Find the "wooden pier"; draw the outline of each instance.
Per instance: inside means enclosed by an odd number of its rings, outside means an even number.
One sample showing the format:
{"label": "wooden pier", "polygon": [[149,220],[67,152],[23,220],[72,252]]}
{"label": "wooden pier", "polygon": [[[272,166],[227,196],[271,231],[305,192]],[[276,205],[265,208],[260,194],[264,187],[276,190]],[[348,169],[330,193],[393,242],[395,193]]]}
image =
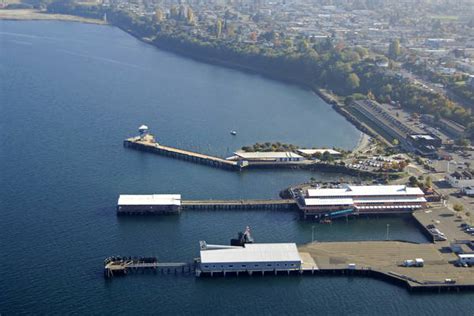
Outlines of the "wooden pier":
{"label": "wooden pier", "polygon": [[195,265],[192,263],[170,262],[164,263],[160,262],[154,257],[110,257],[104,260],[104,277],[109,278],[116,276],[123,276],[132,273],[134,273],[150,271],[154,273],[169,274],[186,273],[190,274],[195,272]]}
{"label": "wooden pier", "polygon": [[278,200],[273,200],[183,200],[181,205],[183,210],[258,210],[287,210],[296,208],[296,202],[290,199],[286,200]]}
{"label": "wooden pier", "polygon": [[150,152],[179,159],[220,168],[232,170],[240,170],[246,166],[235,161],[231,161],[221,158],[172,147],[161,145],[155,142],[143,140],[139,137],[135,137],[124,140],[124,147]]}

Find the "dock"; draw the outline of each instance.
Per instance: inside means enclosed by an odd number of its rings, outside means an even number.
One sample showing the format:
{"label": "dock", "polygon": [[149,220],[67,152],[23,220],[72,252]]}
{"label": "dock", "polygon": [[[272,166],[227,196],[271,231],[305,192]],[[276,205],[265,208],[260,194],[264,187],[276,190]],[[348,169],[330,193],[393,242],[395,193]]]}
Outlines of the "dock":
{"label": "dock", "polygon": [[291,199],[275,199],[259,200],[255,199],[225,200],[182,200],[180,194],[153,194],[149,195],[120,195],[117,204],[117,215],[155,215],[178,214],[183,210],[290,210],[297,209],[297,204],[295,200]]}
{"label": "dock", "polygon": [[142,151],[149,152],[169,157],[218,168],[235,171],[241,171],[244,169],[267,169],[271,168],[276,169],[288,169],[307,168],[318,165],[315,161],[310,160],[292,161],[264,161],[232,160],[186,150],[160,144],[154,140],[152,136],[143,138],[139,137],[128,138],[123,142],[124,147]]}
{"label": "dock", "polygon": [[182,160],[190,161],[196,163],[231,170],[240,170],[246,166],[235,161],[231,161],[221,158],[209,155],[198,153],[191,151],[168,146],[161,145],[159,143],[138,137],[133,137],[125,140],[124,143],[124,147],[158,154]]}
{"label": "dock", "polygon": [[[436,244],[429,243],[421,244],[399,241],[362,241],[358,242],[316,242],[299,247],[299,251],[305,251],[311,255],[319,268],[318,273],[323,274],[362,274],[386,280],[390,282],[404,286],[410,290],[417,291],[433,291],[474,289],[474,269],[470,268],[457,267],[453,264],[457,259],[456,255],[443,249]],[[425,263],[423,267],[403,267],[403,260],[423,257]]]}
{"label": "dock", "polygon": [[291,199],[287,199],[259,200],[245,199],[243,200],[183,200],[181,205],[183,210],[288,210],[296,208],[297,205],[295,201]]}
{"label": "dock", "polygon": [[173,273],[175,274],[180,273],[186,273],[191,274],[195,272],[195,267],[194,263],[170,262],[159,262],[156,257],[110,257],[104,260],[104,277],[109,278],[116,276],[123,276],[132,273],[134,273],[150,271],[154,273],[168,274]]}

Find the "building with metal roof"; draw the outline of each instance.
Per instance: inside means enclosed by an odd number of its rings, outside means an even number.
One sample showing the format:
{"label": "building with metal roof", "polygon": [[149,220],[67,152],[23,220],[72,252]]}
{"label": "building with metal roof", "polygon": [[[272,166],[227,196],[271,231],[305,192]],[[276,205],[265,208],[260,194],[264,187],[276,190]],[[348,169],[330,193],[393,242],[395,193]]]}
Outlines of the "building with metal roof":
{"label": "building with metal roof", "polygon": [[176,213],[180,211],[181,207],[181,194],[152,194],[150,195],[120,195],[118,200],[117,209],[118,214],[148,214],[171,213]]}
{"label": "building with metal roof", "polygon": [[200,254],[199,273],[207,273],[211,274],[218,273],[239,272],[262,272],[271,271],[273,272],[298,270],[301,268],[302,260],[295,243],[248,243],[241,247],[222,246],[222,249],[215,245],[210,248],[201,248]]}
{"label": "building with metal roof", "polygon": [[237,156],[239,160],[256,161],[263,161],[267,162],[271,161],[276,162],[280,162],[299,161],[304,160],[304,157],[292,152],[234,152],[235,156]]}
{"label": "building with metal roof", "polygon": [[352,214],[369,213],[410,212],[416,209],[423,208],[427,201],[422,190],[417,187],[408,187],[404,185],[385,185],[363,186],[345,185],[337,188],[326,188],[308,189],[306,194],[297,198],[297,202],[299,207],[305,216],[330,217]]}
{"label": "building with metal roof", "polygon": [[297,150],[299,154],[311,156],[318,154],[323,154],[326,152],[330,153],[328,154],[335,158],[339,158],[342,156],[341,152],[337,151],[333,149],[327,149],[324,148],[320,149],[299,149]]}

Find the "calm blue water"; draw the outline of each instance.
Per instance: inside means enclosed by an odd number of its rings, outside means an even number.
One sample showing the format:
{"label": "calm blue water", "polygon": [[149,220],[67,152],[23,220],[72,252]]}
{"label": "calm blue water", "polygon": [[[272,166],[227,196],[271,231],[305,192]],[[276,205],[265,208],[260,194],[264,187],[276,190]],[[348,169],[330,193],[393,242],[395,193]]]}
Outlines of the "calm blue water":
{"label": "calm blue water", "polygon": [[[404,289],[377,280],[339,277],[321,277],[196,279],[190,276],[169,276],[137,275],[105,282],[102,276],[102,259],[110,255],[154,255],[165,261],[189,260],[198,255],[198,241],[204,239],[213,243],[225,243],[246,225],[251,225],[256,239],[263,242],[293,241],[303,243],[310,240],[312,223],[299,221],[293,212],[250,211],[234,212],[187,212],[178,217],[116,218],[115,213],[116,200],[119,193],[181,193],[186,198],[275,198],[280,189],[313,177],[323,180],[341,176],[299,171],[247,171],[240,174],[124,149],[121,140],[135,133],[137,126],[146,122],[162,143],[224,156],[243,145],[267,141],[281,141],[307,146],[335,146],[350,148],[356,144],[360,133],[311,92],[252,75],[199,63],[157,50],[112,27],[56,22],[0,22],[0,254],[0,314],[63,314],[72,312],[94,314],[129,313],[162,314],[404,314],[438,314],[467,311],[473,307],[474,294],[446,295],[411,295]],[[391,228],[390,238],[426,242],[409,218],[365,219],[316,226],[316,240],[384,239],[387,222]],[[231,128],[238,131],[236,138],[229,135]]]}

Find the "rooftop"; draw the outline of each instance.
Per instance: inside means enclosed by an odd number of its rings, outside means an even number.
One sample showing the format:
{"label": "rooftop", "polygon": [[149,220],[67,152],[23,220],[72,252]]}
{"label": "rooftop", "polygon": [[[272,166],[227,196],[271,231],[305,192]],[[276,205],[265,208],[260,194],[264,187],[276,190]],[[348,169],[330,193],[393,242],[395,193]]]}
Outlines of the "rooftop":
{"label": "rooftop", "polygon": [[365,196],[386,196],[409,195],[424,195],[421,189],[417,187],[408,187],[404,185],[381,185],[363,186],[359,186],[347,185],[346,187],[340,188],[333,188],[327,189],[323,188],[313,189],[309,189],[307,195],[310,197],[335,197],[337,196],[342,197]]}
{"label": "rooftop", "polygon": [[249,159],[266,159],[270,158],[274,159],[283,158],[298,158],[302,159],[303,157],[295,153],[291,152],[235,152],[235,156],[236,155],[242,158]]}
{"label": "rooftop", "polygon": [[118,205],[181,205],[181,194],[154,194],[152,195],[120,195],[118,201]]}
{"label": "rooftop", "polygon": [[342,154],[340,152],[333,149],[326,149],[322,148],[324,149],[298,149],[298,152],[304,154],[309,155],[313,155],[317,153],[321,153],[322,154],[325,152],[327,152],[332,155],[338,155]]}
{"label": "rooftop", "polygon": [[244,247],[227,249],[205,250],[200,250],[201,263],[223,263],[256,262],[273,262],[282,261],[301,262],[301,258],[297,249],[296,244],[292,243],[259,243],[255,244],[245,244]]}

